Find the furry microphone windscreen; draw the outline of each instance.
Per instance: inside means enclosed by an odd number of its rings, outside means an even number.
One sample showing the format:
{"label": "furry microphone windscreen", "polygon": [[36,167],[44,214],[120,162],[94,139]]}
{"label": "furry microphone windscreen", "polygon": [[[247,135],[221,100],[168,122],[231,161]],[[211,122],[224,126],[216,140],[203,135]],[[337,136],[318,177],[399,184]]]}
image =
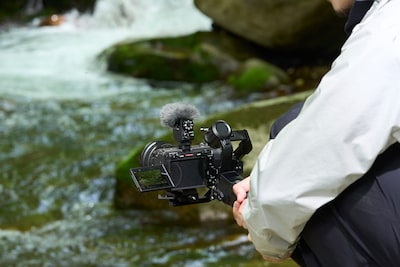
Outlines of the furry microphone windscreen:
{"label": "furry microphone windscreen", "polygon": [[197,108],[191,105],[185,103],[177,102],[179,103],[175,103],[167,104],[161,108],[160,113],[160,119],[161,125],[166,126],[173,128],[179,119],[192,119],[192,120],[196,119],[200,117],[200,113],[197,109]]}

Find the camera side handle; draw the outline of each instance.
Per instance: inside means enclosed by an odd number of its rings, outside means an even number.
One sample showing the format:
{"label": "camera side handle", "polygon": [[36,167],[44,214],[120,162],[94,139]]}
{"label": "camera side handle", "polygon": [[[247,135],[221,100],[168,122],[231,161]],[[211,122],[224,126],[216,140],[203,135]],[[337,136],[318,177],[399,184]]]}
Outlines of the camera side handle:
{"label": "camera side handle", "polygon": [[216,187],[218,192],[218,200],[219,200],[228,205],[233,206],[233,204],[236,200],[237,199],[236,195],[233,191],[233,185],[234,185],[243,179],[243,177],[236,172],[234,171],[227,171],[229,172],[224,172],[220,174],[220,179]]}

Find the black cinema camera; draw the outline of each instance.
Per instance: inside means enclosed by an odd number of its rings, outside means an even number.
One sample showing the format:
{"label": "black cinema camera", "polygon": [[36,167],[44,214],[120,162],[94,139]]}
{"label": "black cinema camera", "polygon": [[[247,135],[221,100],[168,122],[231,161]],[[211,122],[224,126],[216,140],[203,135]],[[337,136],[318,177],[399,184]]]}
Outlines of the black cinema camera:
{"label": "black cinema camera", "polygon": [[[232,131],[230,126],[224,120],[218,120],[210,128],[200,128],[205,132],[204,141],[198,145],[190,145],[194,138],[194,126],[193,119],[199,115],[198,110],[189,105],[181,103],[165,105],[160,113],[161,123],[166,126],[173,128],[173,137],[178,143],[178,147],[162,141],[153,141],[147,144],[141,154],[141,167],[129,169],[136,186],[140,192],[166,190],[166,195],[158,198],[169,200],[171,205],[176,206],[208,202],[215,199],[222,201],[231,206],[236,199],[231,187],[242,179],[243,167],[242,157],[253,149],[247,130]],[[206,194],[199,195],[198,189],[206,188]],[[234,151],[232,141],[241,141]]]}

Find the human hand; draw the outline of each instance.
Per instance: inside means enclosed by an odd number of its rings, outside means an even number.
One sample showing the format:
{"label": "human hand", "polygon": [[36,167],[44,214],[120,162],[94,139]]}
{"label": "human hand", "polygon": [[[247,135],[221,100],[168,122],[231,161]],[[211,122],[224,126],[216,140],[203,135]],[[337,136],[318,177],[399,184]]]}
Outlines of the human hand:
{"label": "human hand", "polygon": [[[247,177],[233,186],[233,191],[235,194],[237,198],[233,205],[233,215],[235,220],[237,224],[245,229],[247,229],[247,227],[242,214],[243,207],[247,200],[247,193],[249,192],[250,186],[250,177]],[[275,263],[280,262],[281,262],[290,258],[291,253],[281,258],[276,258],[264,255],[260,252],[264,260]],[[247,237],[250,242],[252,242],[252,239],[250,233],[249,233]]]}
{"label": "human hand", "polygon": [[240,204],[247,198],[247,194],[249,190],[250,186],[250,177],[247,177],[234,185],[233,187],[233,191],[235,194],[237,198],[236,201],[237,202]]}
{"label": "human hand", "polygon": [[247,177],[233,186],[233,191],[235,194],[237,198],[233,205],[233,215],[235,220],[238,225],[246,229],[247,229],[247,227],[243,217],[242,212],[244,205],[247,199],[247,192],[249,191],[250,183],[250,179],[251,178]]}

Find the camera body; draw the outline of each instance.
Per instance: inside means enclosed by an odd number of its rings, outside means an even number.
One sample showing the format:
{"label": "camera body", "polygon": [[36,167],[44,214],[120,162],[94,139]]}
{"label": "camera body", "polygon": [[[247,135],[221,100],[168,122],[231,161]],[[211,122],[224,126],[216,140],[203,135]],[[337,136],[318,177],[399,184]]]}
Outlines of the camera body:
{"label": "camera body", "polygon": [[[201,128],[204,133],[204,142],[197,145],[190,145],[194,138],[194,124],[192,119],[182,118],[177,120],[173,128],[173,135],[178,145],[169,144],[163,141],[153,141],[147,144],[141,154],[141,167],[131,169],[131,175],[136,186],[141,192],[160,190],[165,190],[167,195],[158,198],[169,200],[172,206],[202,203],[217,199],[231,206],[236,199],[231,187],[242,179],[243,167],[242,157],[253,149],[247,130],[232,131],[230,125],[222,120],[218,120],[210,128]],[[199,195],[198,190],[202,188],[209,190],[203,195]],[[240,141],[237,149],[233,149],[232,141]]]}
{"label": "camera body", "polygon": [[[214,158],[215,158],[213,149],[206,145],[202,144],[196,146],[192,146],[189,151],[184,151],[178,147],[161,141],[155,141],[148,144],[143,151],[142,156],[152,154],[148,161],[142,163],[143,166],[155,166],[164,165],[170,176],[173,187],[170,189],[174,191],[197,188],[215,185],[216,182],[215,177],[217,175],[218,169],[214,162]],[[149,152],[149,150],[154,148],[153,152]]]}

